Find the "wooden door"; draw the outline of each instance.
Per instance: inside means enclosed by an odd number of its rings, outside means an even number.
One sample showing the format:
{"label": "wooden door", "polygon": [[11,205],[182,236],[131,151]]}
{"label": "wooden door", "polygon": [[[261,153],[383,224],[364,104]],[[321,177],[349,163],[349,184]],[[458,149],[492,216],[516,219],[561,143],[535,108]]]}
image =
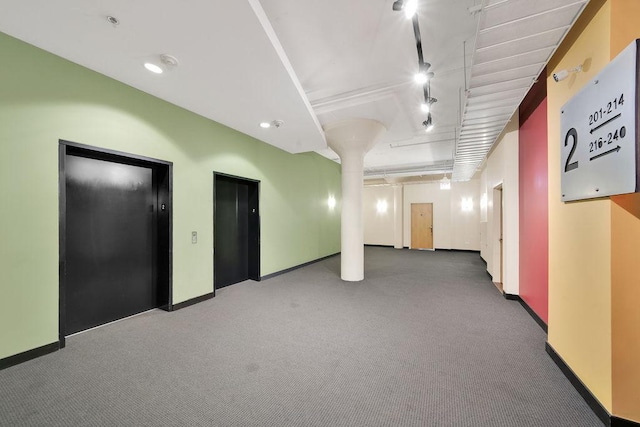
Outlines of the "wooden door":
{"label": "wooden door", "polygon": [[411,204],[411,249],[433,249],[433,203],[419,203],[417,204]]}

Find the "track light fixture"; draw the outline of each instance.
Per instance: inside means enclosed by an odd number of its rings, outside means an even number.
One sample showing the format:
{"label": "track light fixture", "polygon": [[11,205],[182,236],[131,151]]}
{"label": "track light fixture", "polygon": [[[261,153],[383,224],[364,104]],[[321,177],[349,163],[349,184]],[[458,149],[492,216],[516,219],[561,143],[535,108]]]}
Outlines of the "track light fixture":
{"label": "track light fixture", "polygon": [[417,0],[396,0],[392,7],[394,11],[404,11],[406,18],[410,19],[416,14],[417,10]]}
{"label": "track light fixture", "polygon": [[417,83],[422,84],[428,83],[430,79],[434,76],[434,72],[428,72],[428,68],[429,69],[431,65],[428,63],[423,63],[419,65],[419,71],[415,74],[414,79]]}
{"label": "track light fixture", "polygon": [[425,121],[424,120],[422,124],[425,128],[425,132],[430,132],[433,128],[433,122],[431,113],[428,113],[427,119]]}
{"label": "track light fixture", "polygon": [[435,73],[428,71],[432,65],[425,61],[424,62],[421,35],[417,13],[418,0],[395,0],[391,8],[395,11],[404,11],[406,16],[411,19],[414,33],[416,46],[418,57],[418,71],[415,75],[414,78],[417,83],[422,85],[423,89],[424,101],[421,106],[423,112],[428,114],[427,120],[422,123],[426,130],[429,131],[433,128],[433,120],[431,114],[431,107],[433,103],[437,102],[437,99],[431,97],[430,82]]}
{"label": "track light fixture", "polygon": [[414,79],[416,83],[421,84],[425,84],[428,80],[428,76],[424,73],[419,72],[414,75]]}
{"label": "track light fixture", "polygon": [[406,0],[406,2],[404,5],[403,9],[407,18],[410,19],[416,14],[417,10],[417,0]]}
{"label": "track light fixture", "polygon": [[421,104],[421,108],[424,113],[430,113],[431,109],[431,105],[436,102],[437,102],[437,99],[435,98],[429,97],[427,98],[426,98],[424,103]]}

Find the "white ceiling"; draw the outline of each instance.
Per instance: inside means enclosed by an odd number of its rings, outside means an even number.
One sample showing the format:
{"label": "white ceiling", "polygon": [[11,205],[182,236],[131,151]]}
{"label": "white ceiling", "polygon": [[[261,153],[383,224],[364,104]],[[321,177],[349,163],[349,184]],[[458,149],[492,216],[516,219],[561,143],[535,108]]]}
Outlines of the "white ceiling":
{"label": "white ceiling", "polygon": [[[1,0],[0,31],[8,34],[191,111],[219,122],[290,152],[310,151],[327,147],[322,129],[274,33],[257,0],[236,0],[232,1],[204,0],[163,1],[153,0]],[[147,61],[158,63],[160,54],[170,54],[178,59],[180,65],[160,75],[151,74],[142,65]],[[261,121],[284,120],[284,126],[267,130],[258,127]],[[105,19],[114,15],[121,23],[114,27]]]}
{"label": "white ceiling", "polygon": [[[427,134],[421,124],[426,117],[420,110],[423,89],[412,81],[419,64],[411,21],[392,9],[393,0],[232,0],[184,0],[180,2],[157,0],[1,0],[0,31],[10,35],[292,153],[314,151],[337,161],[337,155],[327,148],[322,126],[346,118],[373,118],[383,123],[388,130],[365,158],[365,174],[367,178],[452,173],[460,180],[470,179],[493,142],[588,0],[450,0],[420,0],[418,13],[425,61],[432,63],[431,95],[439,100],[432,108],[435,129]],[[159,63],[161,54],[174,55],[180,63],[161,75],[150,74],[142,65],[148,61]],[[471,157],[464,155],[481,143],[472,138],[478,128],[493,138]],[[262,121],[284,120],[280,128],[261,129],[258,124]],[[121,24],[115,26],[106,21],[107,16],[117,17]],[[469,12],[476,6],[484,6],[480,13]]]}
{"label": "white ceiling", "polygon": [[[464,85],[465,44],[467,59],[470,63],[478,19],[467,10],[477,2],[473,0],[422,0],[418,11],[425,59],[435,74],[431,84],[432,96],[438,99],[432,112],[436,128],[427,135],[422,124],[426,117],[419,108],[423,99],[422,86],[414,83],[413,77],[419,67],[412,23],[402,12],[393,12],[391,0],[302,1],[264,0],[263,7],[281,41],[321,123],[325,124],[353,117],[372,118],[384,124],[388,130],[365,158],[366,177],[378,177],[388,175],[410,175],[451,172],[456,134],[461,108],[461,89]],[[318,151],[333,160],[339,157],[329,149]]]}

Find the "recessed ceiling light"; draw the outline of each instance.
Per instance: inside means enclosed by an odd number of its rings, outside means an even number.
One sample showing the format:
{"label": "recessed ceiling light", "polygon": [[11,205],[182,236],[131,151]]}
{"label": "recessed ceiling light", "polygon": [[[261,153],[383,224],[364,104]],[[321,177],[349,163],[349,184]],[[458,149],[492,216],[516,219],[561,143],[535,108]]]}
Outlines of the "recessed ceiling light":
{"label": "recessed ceiling light", "polygon": [[147,70],[156,74],[160,74],[163,72],[162,68],[157,65],[148,62],[144,64],[144,66]]}
{"label": "recessed ceiling light", "polygon": [[284,121],[280,120],[273,120],[270,122],[264,122],[260,123],[260,127],[265,128],[265,129],[268,128],[272,127],[279,128],[284,124]]}
{"label": "recessed ceiling light", "polygon": [[120,23],[118,19],[116,17],[112,16],[107,16],[107,18],[106,18],[109,23],[115,26],[119,25]]}
{"label": "recessed ceiling light", "polygon": [[168,54],[163,54],[159,56],[162,63],[163,64],[168,67],[177,67],[179,63],[177,59],[173,56]]}
{"label": "recessed ceiling light", "polygon": [[430,111],[430,104],[428,103],[422,103],[421,106],[421,110],[425,113],[429,113]]}

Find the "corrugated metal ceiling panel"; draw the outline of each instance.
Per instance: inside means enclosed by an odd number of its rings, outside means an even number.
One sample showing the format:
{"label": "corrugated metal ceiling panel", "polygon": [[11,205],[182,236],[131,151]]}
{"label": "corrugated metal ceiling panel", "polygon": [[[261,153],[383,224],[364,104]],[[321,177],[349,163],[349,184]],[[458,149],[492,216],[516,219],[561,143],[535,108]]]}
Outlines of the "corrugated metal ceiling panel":
{"label": "corrugated metal ceiling panel", "polygon": [[452,179],[458,181],[471,179],[526,94],[588,2],[587,0],[484,0],[477,32],[476,45],[467,88],[465,104],[455,155]]}

